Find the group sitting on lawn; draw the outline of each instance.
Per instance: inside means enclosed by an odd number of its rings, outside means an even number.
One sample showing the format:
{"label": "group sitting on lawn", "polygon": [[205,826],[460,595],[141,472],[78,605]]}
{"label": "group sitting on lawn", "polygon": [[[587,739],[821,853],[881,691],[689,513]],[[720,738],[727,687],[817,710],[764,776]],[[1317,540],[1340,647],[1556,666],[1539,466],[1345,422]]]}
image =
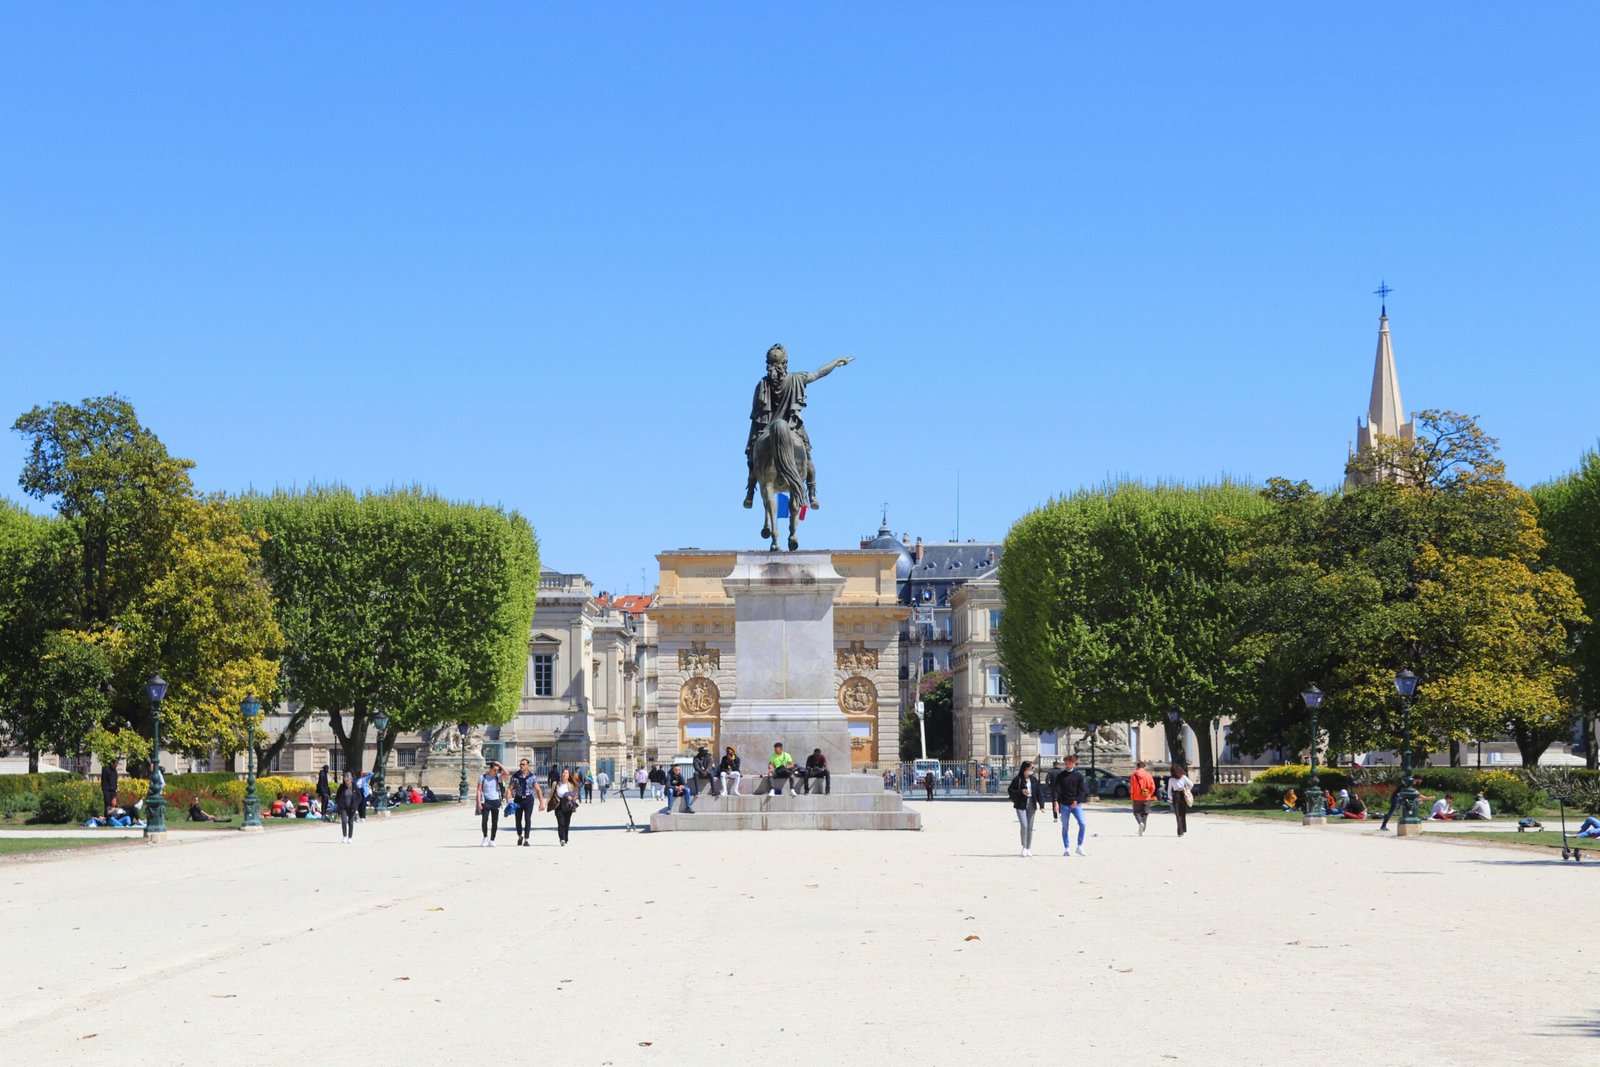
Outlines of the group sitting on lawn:
{"label": "group sitting on lawn", "polygon": [[1482,792],[1476,794],[1475,800],[1470,810],[1464,814],[1454,810],[1448,795],[1441,795],[1435,802],[1428,817],[1431,820],[1446,821],[1463,820],[1486,821],[1492,820],[1492,814],[1489,803]]}

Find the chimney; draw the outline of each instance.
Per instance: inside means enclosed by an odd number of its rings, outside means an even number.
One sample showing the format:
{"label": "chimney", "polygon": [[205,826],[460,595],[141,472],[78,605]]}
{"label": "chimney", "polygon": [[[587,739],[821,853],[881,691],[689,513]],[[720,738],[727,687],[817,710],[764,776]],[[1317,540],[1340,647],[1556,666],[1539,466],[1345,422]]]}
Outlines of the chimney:
{"label": "chimney", "polygon": [[920,535],[916,541],[913,552],[915,562],[922,562],[924,551],[923,541]]}

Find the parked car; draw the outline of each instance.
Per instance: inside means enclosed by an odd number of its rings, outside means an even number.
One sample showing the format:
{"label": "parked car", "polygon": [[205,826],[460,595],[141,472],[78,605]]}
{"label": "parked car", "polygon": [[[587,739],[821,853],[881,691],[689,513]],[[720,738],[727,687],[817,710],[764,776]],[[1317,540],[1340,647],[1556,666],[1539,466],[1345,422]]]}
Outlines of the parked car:
{"label": "parked car", "polygon": [[1126,798],[1130,795],[1128,776],[1119,776],[1100,768],[1085,768],[1079,767],[1092,794],[1099,797]]}

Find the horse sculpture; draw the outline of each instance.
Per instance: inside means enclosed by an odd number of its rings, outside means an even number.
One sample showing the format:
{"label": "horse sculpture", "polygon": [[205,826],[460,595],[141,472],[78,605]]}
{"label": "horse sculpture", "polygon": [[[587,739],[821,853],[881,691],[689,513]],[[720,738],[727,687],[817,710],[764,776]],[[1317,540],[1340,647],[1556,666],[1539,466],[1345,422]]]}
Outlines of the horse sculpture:
{"label": "horse sculpture", "polygon": [[777,527],[777,495],[781,492],[789,494],[788,522],[789,526],[788,549],[795,552],[799,545],[796,530],[800,508],[807,505],[805,473],[808,459],[804,444],[786,420],[773,418],[755,438],[751,452],[751,470],[760,488],[764,517],[761,537],[769,539],[769,551],[779,551]]}

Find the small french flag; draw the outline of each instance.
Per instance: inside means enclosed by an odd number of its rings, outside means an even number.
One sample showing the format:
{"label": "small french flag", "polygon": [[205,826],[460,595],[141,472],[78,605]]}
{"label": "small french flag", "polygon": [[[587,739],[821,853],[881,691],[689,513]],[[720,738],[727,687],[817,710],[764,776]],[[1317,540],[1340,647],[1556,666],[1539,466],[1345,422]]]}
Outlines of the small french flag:
{"label": "small french flag", "polygon": [[[789,493],[779,493],[777,501],[777,518],[789,518],[791,505]],[[797,517],[799,521],[804,521],[808,510],[808,505],[802,505],[799,509]]]}

